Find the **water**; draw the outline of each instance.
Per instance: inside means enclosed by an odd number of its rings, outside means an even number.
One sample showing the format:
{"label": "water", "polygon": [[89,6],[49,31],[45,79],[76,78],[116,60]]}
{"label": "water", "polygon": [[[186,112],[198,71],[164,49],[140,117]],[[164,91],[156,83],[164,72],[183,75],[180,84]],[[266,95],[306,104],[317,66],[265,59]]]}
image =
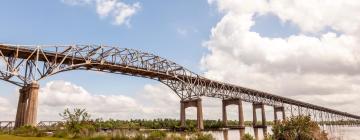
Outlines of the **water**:
{"label": "water", "polygon": [[[205,132],[208,133],[212,134],[216,139],[217,140],[240,140],[241,136],[247,133],[252,135],[252,136],[256,137],[260,140],[264,139],[263,133],[263,129],[259,128],[257,130],[251,127],[246,127],[245,130],[231,130],[213,131],[209,131]],[[323,131],[324,129],[328,134],[328,135],[331,140],[360,140],[360,127],[345,126],[337,127],[333,127],[323,127]],[[271,134],[271,127],[267,127],[267,132]],[[256,135],[257,132],[257,137]]]}
{"label": "water", "polygon": [[[240,140],[240,137],[247,133],[252,135],[253,136],[258,139],[263,139],[264,137],[264,130],[261,128],[246,127],[244,131],[244,129],[237,130],[233,129],[231,130],[213,131],[209,131],[205,132],[208,133],[212,134],[215,139],[218,140]],[[271,134],[271,127],[268,127],[266,132]]]}

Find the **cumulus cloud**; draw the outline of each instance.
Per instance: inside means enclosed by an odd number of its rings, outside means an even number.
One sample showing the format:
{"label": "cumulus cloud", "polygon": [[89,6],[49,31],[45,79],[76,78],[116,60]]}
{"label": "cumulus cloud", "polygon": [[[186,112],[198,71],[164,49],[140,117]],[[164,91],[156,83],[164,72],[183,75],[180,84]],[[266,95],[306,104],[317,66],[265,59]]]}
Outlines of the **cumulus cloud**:
{"label": "cumulus cloud", "polygon": [[10,102],[9,103],[8,99],[1,97],[0,98],[0,112],[4,112],[9,110]]}
{"label": "cumulus cloud", "polygon": [[294,0],[268,0],[270,1],[262,0],[251,1],[249,0],[208,0],[210,4],[216,4],[221,12],[228,13],[232,13],[237,15],[242,14],[252,14],[254,13],[262,15],[268,13],[272,13],[276,15],[283,21],[289,21],[299,26],[301,30],[306,32],[315,33],[323,30],[329,27],[337,31],[347,33],[359,33],[360,29],[359,25],[360,17],[356,16],[360,11],[360,2],[352,0],[347,1],[339,0],[304,0],[300,1]]}
{"label": "cumulus cloud", "polygon": [[[39,107],[39,117],[46,119],[50,118],[59,119],[57,114],[66,108],[85,108],[95,117],[101,117],[106,119],[111,118],[123,119],[140,118],[145,118],[149,119],[161,117],[163,115],[168,115],[163,112],[169,112],[178,106],[177,104],[171,104],[175,100],[177,100],[177,96],[173,93],[166,86],[158,85],[145,85],[143,90],[137,91],[138,92],[136,96],[125,96],[120,93],[117,95],[104,95],[92,94],[90,93],[82,87],[65,81],[53,81],[48,83],[40,90],[39,97],[40,104]],[[168,117],[173,117],[176,116],[170,113]]]}
{"label": "cumulus cloud", "polygon": [[14,115],[16,111],[16,105],[14,104],[13,103],[11,99],[7,97],[1,97],[0,95],[0,113],[1,111],[0,115],[1,121],[9,121],[13,120],[15,115]]}
{"label": "cumulus cloud", "polygon": [[[122,93],[115,94],[113,95],[92,93],[80,86],[67,81],[51,81],[41,86],[39,93],[38,121],[55,121],[61,119],[58,114],[67,108],[86,108],[92,116],[92,118],[100,118],[107,119],[111,118],[116,119],[133,119],[137,118],[144,119],[167,118],[179,119],[180,113],[180,98],[168,87],[162,84],[148,84],[139,90],[134,92],[133,96],[127,96]],[[18,100],[18,93],[15,94],[11,94],[11,97],[4,96],[0,96],[0,120],[15,120],[16,108]],[[203,98],[203,109],[204,119],[221,119],[221,100],[216,98]],[[186,117],[189,119],[196,119],[196,108],[191,107],[186,110]],[[229,107],[228,115],[229,119],[237,119],[236,107]],[[251,113],[246,113],[246,119],[251,119]],[[250,112],[250,105],[244,109],[249,112]]]}
{"label": "cumulus cloud", "polygon": [[114,25],[121,25],[125,24],[130,27],[130,18],[138,12],[141,8],[141,6],[139,2],[138,2],[131,4],[127,4],[123,2],[120,0],[62,0],[63,3],[74,6],[85,5],[95,5],[97,14],[102,18],[106,18],[108,17],[112,18]]}
{"label": "cumulus cloud", "polygon": [[[57,120],[61,119],[58,114],[67,108],[86,108],[92,116],[92,118],[100,118],[107,119],[111,118],[118,119],[130,119],[139,118],[143,119],[166,118],[178,118],[179,114],[179,102],[180,100],[177,95],[173,93],[174,92],[163,84],[146,85],[138,91],[135,91],[135,96],[127,96],[122,93],[112,95],[91,93],[87,90],[80,86],[66,81],[52,81],[47,83],[40,88],[39,94],[38,121]],[[15,118],[19,92],[16,93],[9,96],[0,96],[0,120],[14,120]]]}
{"label": "cumulus cloud", "polygon": [[[360,109],[345,108],[350,105],[358,106],[360,98],[358,93],[359,89],[360,71],[359,47],[360,41],[359,33],[360,23],[357,13],[360,13],[360,2],[354,1],[319,1],[265,0],[210,0],[209,4],[215,4],[224,15],[211,32],[210,39],[203,44],[209,49],[209,53],[202,58],[201,62],[202,66],[206,71],[206,76],[212,78],[266,91],[277,94],[331,107],[349,112],[356,113],[360,112]],[[254,17],[259,16],[265,16],[272,13],[284,22],[290,22],[299,27],[301,32],[285,38],[273,38],[261,36],[260,34],[251,30],[255,23]],[[345,15],[355,15],[354,16],[343,16]],[[328,28],[333,30],[326,30]]]}
{"label": "cumulus cloud", "polygon": [[93,1],[91,0],[61,0],[61,2],[62,2],[69,5],[76,6],[83,5],[87,5],[91,3]]}

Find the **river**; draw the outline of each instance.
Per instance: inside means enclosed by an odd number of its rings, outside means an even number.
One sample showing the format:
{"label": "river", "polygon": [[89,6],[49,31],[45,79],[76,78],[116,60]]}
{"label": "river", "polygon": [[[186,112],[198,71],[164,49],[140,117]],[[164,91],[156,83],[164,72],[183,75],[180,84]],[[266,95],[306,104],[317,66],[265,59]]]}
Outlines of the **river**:
{"label": "river", "polygon": [[[256,133],[257,131],[257,136],[259,140],[263,140],[263,129],[259,128],[257,130],[251,127],[246,127],[245,130],[231,130],[211,131],[206,131],[206,133],[209,133],[213,135],[216,139],[217,140],[240,140],[240,136],[246,133],[248,133],[255,137],[256,137]],[[340,127],[323,127],[323,129],[327,132],[330,139],[343,140],[360,140],[360,127],[342,126]],[[268,133],[271,133],[271,127],[268,127],[267,130]]]}

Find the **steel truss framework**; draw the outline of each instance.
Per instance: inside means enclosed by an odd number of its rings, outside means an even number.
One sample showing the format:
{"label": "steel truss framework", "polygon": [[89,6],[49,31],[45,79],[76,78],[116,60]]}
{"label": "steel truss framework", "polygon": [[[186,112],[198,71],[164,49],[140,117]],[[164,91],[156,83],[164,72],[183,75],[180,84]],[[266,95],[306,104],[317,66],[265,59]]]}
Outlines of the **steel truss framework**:
{"label": "steel truss framework", "polygon": [[360,121],[360,116],[319,106],[264,92],[235,85],[208,79],[197,74],[173,62],[153,54],[131,49],[94,45],[80,45],[58,46],[34,46],[20,45],[0,44],[0,79],[22,87],[33,82],[35,82],[61,72],[76,70],[88,70],[127,75],[147,78],[157,80],[171,88],[182,100],[189,100],[199,98],[202,96],[219,98],[223,99],[234,98],[239,98],[244,101],[252,103],[262,103],[271,106],[283,106],[292,113],[289,115],[300,114],[305,114],[310,115],[317,121],[322,121],[318,119],[335,120],[345,120]]}

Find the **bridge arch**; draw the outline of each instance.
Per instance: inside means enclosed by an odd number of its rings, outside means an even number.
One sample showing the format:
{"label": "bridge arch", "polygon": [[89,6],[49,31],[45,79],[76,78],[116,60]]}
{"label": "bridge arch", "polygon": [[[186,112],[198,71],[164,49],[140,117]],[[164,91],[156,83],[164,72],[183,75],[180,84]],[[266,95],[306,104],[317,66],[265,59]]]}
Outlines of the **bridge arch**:
{"label": "bridge arch", "polygon": [[194,87],[189,84],[189,79],[184,78],[184,75],[188,76],[199,77],[198,75],[173,62],[150,53],[147,53],[132,49],[93,45],[82,45],[60,46],[44,46],[40,47],[34,46],[23,46],[21,47],[13,45],[10,50],[0,52],[3,57],[6,67],[0,69],[0,79],[14,84],[23,87],[28,84],[41,80],[57,73],[75,70],[88,70],[127,75],[141,77],[156,80],[166,85],[170,88],[182,99],[193,98],[199,97],[199,92],[194,92]]}
{"label": "bridge arch", "polygon": [[[180,98],[184,106],[194,106],[195,103],[201,105],[201,96],[214,97],[224,99],[237,99],[255,104],[267,105],[277,107],[287,105],[294,106],[308,110],[313,110],[315,115],[321,113],[326,113],[359,121],[360,116],[315,105],[292,99],[268,93],[231,84],[208,79],[196,74],[173,62],[158,56],[148,53],[126,48],[120,48],[97,45],[40,46],[13,45],[6,44],[0,44],[0,79],[14,84],[23,87],[24,90],[22,92],[26,100],[30,100],[29,95],[38,91],[37,81],[58,73],[74,70],[88,70],[135,76],[147,78],[159,81],[172,89]],[[25,101],[28,103],[32,101]]]}

